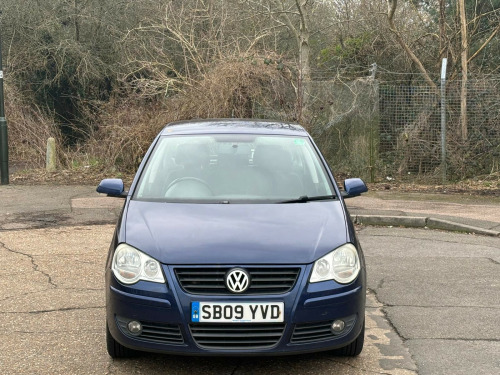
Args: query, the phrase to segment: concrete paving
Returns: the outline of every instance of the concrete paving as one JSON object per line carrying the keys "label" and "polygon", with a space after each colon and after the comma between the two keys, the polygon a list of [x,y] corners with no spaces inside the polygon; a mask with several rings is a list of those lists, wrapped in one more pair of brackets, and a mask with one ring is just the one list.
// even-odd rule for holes
{"label": "concrete paving", "polygon": [[1,185],[0,190],[0,230],[11,230],[33,228],[42,228],[58,226],[104,224],[115,223],[124,202],[123,199],[111,198],[95,193],[96,186],[84,186],[36,185],[32,186],[22,185]]}
{"label": "concrete paving", "polygon": [[364,251],[367,265],[368,287],[382,305],[385,315],[407,347],[416,363],[418,375],[441,375],[498,374],[500,367],[500,327],[497,320],[500,315],[500,238],[452,232],[445,232],[412,228],[385,228],[384,227],[361,227],[358,235]]}
{"label": "concrete paving", "polygon": [[358,224],[370,225],[412,227],[426,227],[432,229],[455,231],[493,236],[500,236],[500,197],[485,197],[470,195],[415,193],[397,193],[382,191],[375,191],[356,198],[347,199],[346,203],[351,214],[351,218]]}

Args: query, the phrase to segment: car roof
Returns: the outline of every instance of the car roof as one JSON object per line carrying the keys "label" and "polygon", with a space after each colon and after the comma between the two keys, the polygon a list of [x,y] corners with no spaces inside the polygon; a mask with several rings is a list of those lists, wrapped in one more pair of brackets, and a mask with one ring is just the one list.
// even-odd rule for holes
{"label": "car roof", "polygon": [[205,120],[193,120],[173,122],[168,124],[160,133],[162,135],[187,134],[233,133],[256,134],[276,134],[285,135],[306,136],[308,135],[304,128],[297,124],[271,120],[251,119],[207,119]]}

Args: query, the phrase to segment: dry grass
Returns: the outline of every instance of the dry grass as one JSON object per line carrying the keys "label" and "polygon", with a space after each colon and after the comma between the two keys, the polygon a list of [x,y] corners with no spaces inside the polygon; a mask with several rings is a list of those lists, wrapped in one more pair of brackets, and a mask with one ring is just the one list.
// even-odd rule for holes
{"label": "dry grass", "polygon": [[273,65],[264,64],[264,59],[242,59],[216,64],[198,83],[187,90],[180,98],[178,111],[181,118],[259,118],[272,112],[273,117],[278,117],[282,119],[288,119],[293,113],[293,98],[291,105],[289,96],[290,86],[284,74]]}
{"label": "dry grass", "polygon": [[56,127],[47,115],[39,108],[33,105],[7,81],[5,88],[6,99],[5,106],[6,117],[8,124],[9,158],[11,162],[22,162],[23,165],[34,168],[45,166],[45,161],[47,138],[54,137],[57,141],[61,139],[60,134]]}

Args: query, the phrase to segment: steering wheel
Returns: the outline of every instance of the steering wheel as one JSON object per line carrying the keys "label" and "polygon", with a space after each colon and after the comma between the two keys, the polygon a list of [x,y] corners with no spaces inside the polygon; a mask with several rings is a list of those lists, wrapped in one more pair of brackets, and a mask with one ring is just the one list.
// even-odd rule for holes
{"label": "steering wheel", "polygon": [[210,196],[214,195],[212,190],[208,183],[203,180],[199,178],[193,177],[182,177],[176,179],[169,184],[166,190],[165,195],[167,197],[182,197],[193,198]]}

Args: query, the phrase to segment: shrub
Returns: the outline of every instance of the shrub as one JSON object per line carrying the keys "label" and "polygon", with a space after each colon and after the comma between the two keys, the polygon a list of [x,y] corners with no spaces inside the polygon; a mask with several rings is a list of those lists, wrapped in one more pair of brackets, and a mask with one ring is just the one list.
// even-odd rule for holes
{"label": "shrub", "polygon": [[5,109],[8,126],[9,158],[11,162],[20,162],[29,167],[41,167],[45,165],[46,146],[48,137],[53,137],[57,140],[61,139],[59,131],[47,115],[38,107],[32,103],[26,98],[13,86],[7,80],[5,87]]}
{"label": "shrub", "polygon": [[186,86],[180,93],[173,97],[152,99],[132,92],[124,97],[114,99],[104,106],[99,117],[99,125],[86,146],[87,153],[93,155],[109,167],[115,167],[121,171],[134,171],[157,133],[168,123],[173,121],[200,118],[266,118],[288,120],[294,115],[294,102],[293,91],[282,70],[271,64],[264,64],[264,60],[246,59],[228,60],[218,63],[197,81]]}

